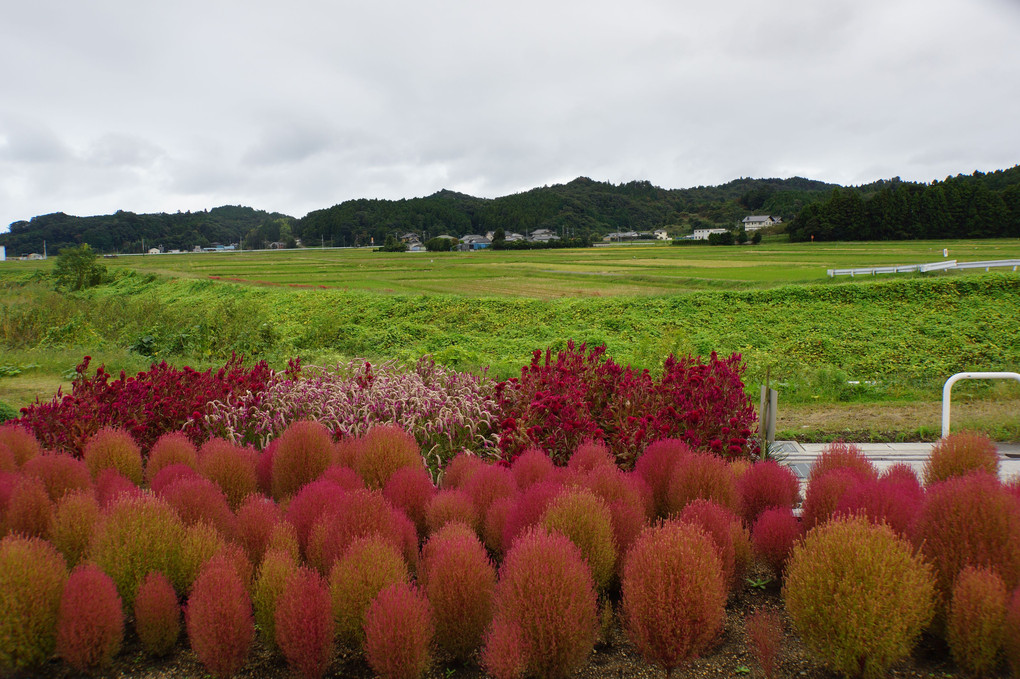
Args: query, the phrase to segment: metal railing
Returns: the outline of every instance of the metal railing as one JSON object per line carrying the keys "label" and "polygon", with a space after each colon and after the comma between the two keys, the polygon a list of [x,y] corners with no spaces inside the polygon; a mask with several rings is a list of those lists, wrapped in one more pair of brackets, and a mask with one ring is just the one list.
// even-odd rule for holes
{"label": "metal railing", "polygon": [[1020,265],[1020,259],[1007,259],[971,262],[959,262],[955,260],[945,260],[931,263],[893,266],[882,266],[840,269],[828,269],[827,273],[829,277],[848,275],[852,277],[859,275],[870,275],[892,273],[926,272],[956,269],[969,269],[982,268],[987,271],[994,267],[1011,267],[1014,272]]}
{"label": "metal railing", "polygon": [[951,390],[953,385],[957,382],[964,379],[1013,379],[1020,382],[1020,373],[1012,372],[963,372],[951,376],[945,383],[943,389],[942,422],[942,438],[948,436],[950,432],[950,412]]}

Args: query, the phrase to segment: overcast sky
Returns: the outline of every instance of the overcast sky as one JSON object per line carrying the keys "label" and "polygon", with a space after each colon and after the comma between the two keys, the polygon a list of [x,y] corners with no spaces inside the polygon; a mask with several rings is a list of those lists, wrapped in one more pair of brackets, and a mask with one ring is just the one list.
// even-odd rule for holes
{"label": "overcast sky", "polygon": [[987,172],[1020,164],[1020,0],[724,0],[695,3],[683,0],[518,0],[501,3],[472,1],[220,0],[33,0],[6,3],[0,21],[0,231],[13,221],[56,211],[79,215],[204,209],[230,203],[298,215],[357,197],[400,198],[428,195],[443,187],[489,198],[584,176],[616,183],[644,178],[667,189],[719,184],[738,177],[806,177],[852,185],[895,176],[925,182],[979,169]]}

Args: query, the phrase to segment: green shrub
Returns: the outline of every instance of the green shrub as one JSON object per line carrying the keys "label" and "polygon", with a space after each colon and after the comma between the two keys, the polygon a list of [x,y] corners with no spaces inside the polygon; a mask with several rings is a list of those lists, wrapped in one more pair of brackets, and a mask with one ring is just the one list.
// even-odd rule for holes
{"label": "green shrub", "polygon": [[15,420],[19,418],[20,414],[17,409],[2,401],[0,401],[0,424],[10,420]]}
{"label": "green shrub", "polygon": [[368,429],[361,437],[360,453],[357,457],[354,468],[363,479],[370,489],[381,489],[396,470],[404,467],[419,468],[424,466],[420,449],[415,438],[396,425],[377,425]]}
{"label": "green shrub", "polygon": [[340,559],[334,565],[329,576],[330,591],[338,641],[354,649],[360,648],[364,638],[363,626],[365,610],[382,589],[392,584],[410,581],[406,563],[392,543],[382,537],[373,535],[355,540]]}
{"label": "green shrub", "polygon": [[97,478],[100,472],[106,469],[114,469],[125,476],[136,485],[141,485],[143,480],[141,450],[129,434],[122,430],[109,427],[104,427],[91,437],[84,447],[83,458],[93,477]]}
{"label": "green shrub", "polygon": [[796,545],[788,563],[783,594],[786,607],[795,629],[811,653],[833,671],[849,676],[882,677],[893,663],[908,655],[934,613],[934,575],[931,567],[887,525],[872,525],[863,517],[838,517],[809,532],[803,541]]}
{"label": "green shrub", "polygon": [[197,470],[197,450],[193,442],[182,432],[175,431],[164,434],[154,443],[148,454],[145,467],[145,481],[151,485],[153,480],[159,471],[166,467],[176,464],[182,464]]}
{"label": "green shrub", "polygon": [[66,565],[58,552],[48,543],[40,539],[20,536],[8,536],[0,540],[0,644],[0,674],[6,675],[38,667],[50,658],[55,648],[58,616],[62,594],[67,577]]}
{"label": "green shrub", "polygon": [[157,656],[164,656],[176,645],[181,629],[181,609],[175,591],[166,576],[158,572],[151,572],[146,575],[138,589],[134,605],[135,629],[140,641],[147,652]]}
{"label": "green shrub", "polygon": [[587,489],[566,489],[548,505],[539,522],[547,531],[564,535],[579,548],[590,570],[597,591],[605,591],[614,575],[617,555],[611,513],[605,502]]}
{"label": "green shrub", "polygon": [[77,490],[65,494],[56,505],[51,536],[51,541],[64,557],[70,568],[78,565],[84,558],[99,523],[100,509],[93,492],[89,490]]}
{"label": "green shrub", "polygon": [[299,569],[296,556],[285,551],[270,549],[264,555],[255,580],[252,596],[256,626],[263,642],[271,649],[276,647],[275,620],[276,603],[288,580]]}
{"label": "green shrub", "polygon": [[940,440],[933,447],[929,457],[924,466],[922,477],[926,486],[957,476],[963,476],[974,471],[982,471],[997,477],[999,466],[999,458],[995,444],[986,435],[966,431],[951,434]]}
{"label": "green shrub", "polygon": [[948,644],[954,660],[962,670],[973,676],[985,676],[994,670],[1003,645],[1008,597],[1007,590],[1001,578],[992,570],[967,567],[957,577],[948,611],[946,627]]}

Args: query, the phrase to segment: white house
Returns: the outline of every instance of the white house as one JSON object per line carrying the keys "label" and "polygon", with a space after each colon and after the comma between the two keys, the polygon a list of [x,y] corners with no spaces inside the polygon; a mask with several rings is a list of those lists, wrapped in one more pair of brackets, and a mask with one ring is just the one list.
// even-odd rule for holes
{"label": "white house", "polygon": [[158,247],[148,248],[148,253],[146,253],[152,255],[155,254],[161,254],[161,250]]}
{"label": "white house", "polygon": [[708,240],[710,235],[713,234],[726,233],[729,229],[721,228],[703,228],[699,229],[695,229],[692,237],[696,240]]}
{"label": "white house", "polygon": [[742,223],[746,232],[752,232],[779,223],[782,218],[765,215],[753,215],[743,218]]}
{"label": "white house", "polygon": [[656,240],[670,240],[669,236],[665,229],[658,229],[653,231],[653,234]]}

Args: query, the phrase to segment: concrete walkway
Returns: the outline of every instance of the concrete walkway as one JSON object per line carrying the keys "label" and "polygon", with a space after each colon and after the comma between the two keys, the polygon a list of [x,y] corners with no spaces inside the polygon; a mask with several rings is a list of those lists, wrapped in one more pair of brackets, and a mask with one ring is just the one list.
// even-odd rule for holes
{"label": "concrete walkway", "polygon": [[[914,442],[912,443],[862,443],[854,444],[873,462],[880,472],[896,463],[908,463],[920,477],[934,443]],[[807,478],[815,460],[828,444],[803,444],[793,441],[777,441],[776,445],[781,455],[785,454],[785,463],[790,466],[802,480]],[[1020,444],[1012,443],[997,443],[1000,457],[999,476],[1003,481],[1020,474]]]}

